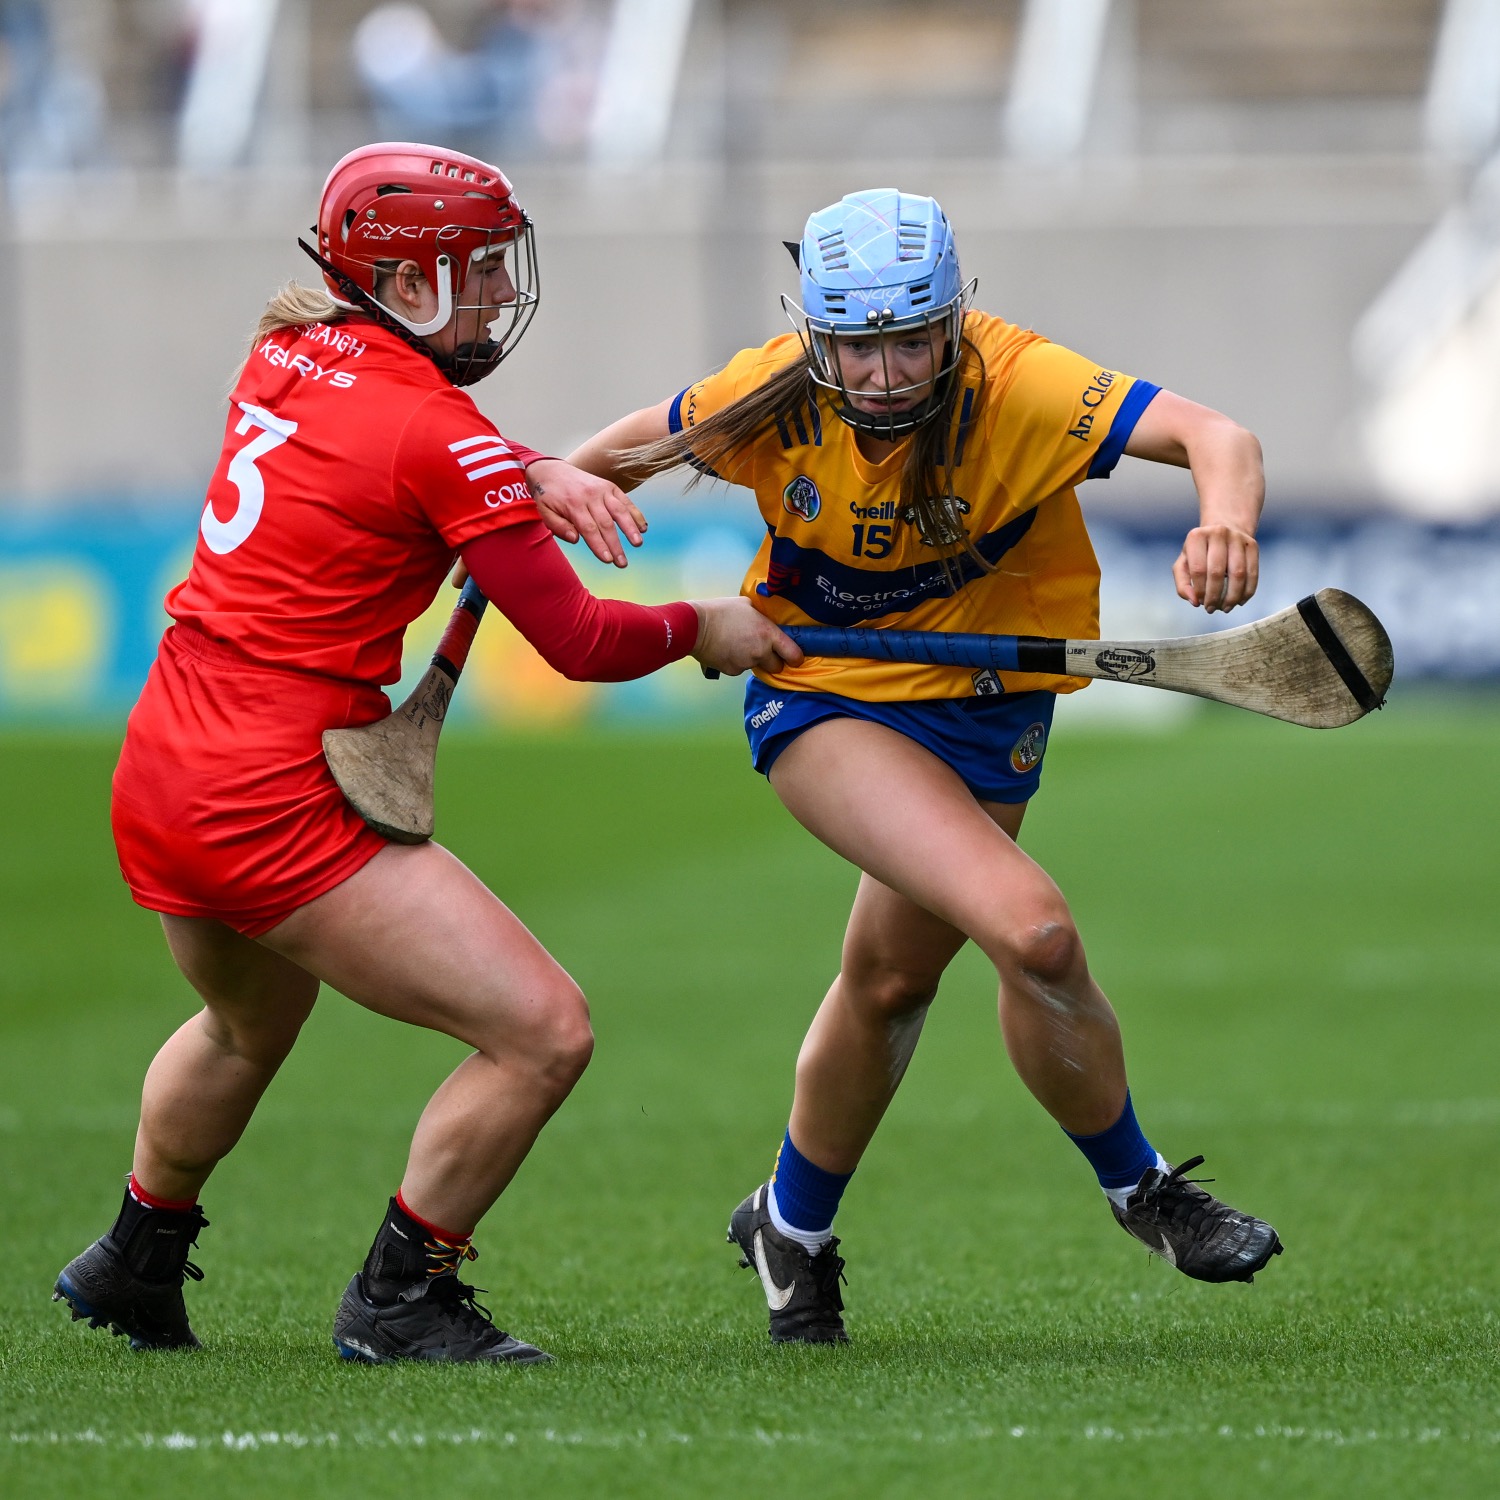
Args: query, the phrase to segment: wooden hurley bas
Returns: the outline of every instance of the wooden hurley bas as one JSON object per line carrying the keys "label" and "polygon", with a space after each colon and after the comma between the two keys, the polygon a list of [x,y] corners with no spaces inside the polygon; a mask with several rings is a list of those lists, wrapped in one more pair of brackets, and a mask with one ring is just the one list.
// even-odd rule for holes
{"label": "wooden hurley bas", "polygon": [[434,827],[433,783],[437,746],[443,723],[487,602],[472,580],[465,586],[427,671],[408,698],[387,718],[362,727],[324,731],[321,744],[333,775],[348,801],[373,829],[397,843],[418,844],[431,838]]}
{"label": "wooden hurley bas", "polygon": [[1091,641],[1037,637],[790,626],[786,630],[809,655],[854,657],[959,666],[1005,672],[1033,672],[1112,680],[1201,696],[1308,727],[1329,728],[1349,724],[1382,705],[1395,670],[1390,639],[1374,614],[1353,595],[1325,588],[1271,617],[1223,632],[1157,641]]}

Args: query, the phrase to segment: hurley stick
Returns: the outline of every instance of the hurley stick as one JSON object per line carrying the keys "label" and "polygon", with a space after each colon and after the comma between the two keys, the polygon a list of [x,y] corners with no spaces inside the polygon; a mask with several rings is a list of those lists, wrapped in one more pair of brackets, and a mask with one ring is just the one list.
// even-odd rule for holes
{"label": "hurley stick", "polygon": [[1389,636],[1373,613],[1356,598],[1336,589],[1323,589],[1275,615],[1234,629],[1197,636],[1153,641],[1104,641],[861,628],[783,627],[809,656],[850,657],[955,666],[1015,673],[1040,673],[1114,680],[1209,698],[1306,727],[1329,728],[1349,724],[1382,705],[1395,670]]}
{"label": "hurley stick", "polygon": [[427,671],[407,699],[390,716],[363,727],[327,730],[322,737],[323,750],[333,776],[349,803],[373,829],[397,843],[416,844],[430,839],[434,829],[433,786],[437,745],[445,717],[487,602],[473,580],[466,583]]}

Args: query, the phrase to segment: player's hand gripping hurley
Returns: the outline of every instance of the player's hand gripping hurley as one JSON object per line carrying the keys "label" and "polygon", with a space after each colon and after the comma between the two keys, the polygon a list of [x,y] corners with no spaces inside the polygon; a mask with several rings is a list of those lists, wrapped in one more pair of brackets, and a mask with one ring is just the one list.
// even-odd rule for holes
{"label": "player's hand gripping hurley", "polygon": [[445,717],[488,600],[471,580],[464,587],[428,669],[408,698],[387,718],[362,727],[324,731],[322,746],[333,776],[348,801],[373,829],[397,843],[416,844],[430,839],[434,826],[433,787],[437,745]]}
{"label": "player's hand gripping hurley", "polygon": [[1373,613],[1356,598],[1337,589],[1323,589],[1273,616],[1215,634],[1154,641],[1066,640],[1040,637],[796,626],[784,627],[809,656],[856,657],[1114,680],[1202,696],[1306,727],[1329,728],[1349,724],[1382,705],[1394,673],[1391,640]]}

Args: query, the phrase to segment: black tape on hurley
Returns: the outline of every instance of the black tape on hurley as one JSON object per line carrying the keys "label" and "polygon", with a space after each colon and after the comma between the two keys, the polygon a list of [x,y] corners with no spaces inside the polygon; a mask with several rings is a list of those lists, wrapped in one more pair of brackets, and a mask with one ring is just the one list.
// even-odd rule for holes
{"label": "black tape on hurley", "polygon": [[1384,702],[1383,696],[1377,694],[1334,631],[1314,596],[1308,596],[1298,601],[1296,608],[1316,641],[1356,701],[1366,712],[1381,708]]}

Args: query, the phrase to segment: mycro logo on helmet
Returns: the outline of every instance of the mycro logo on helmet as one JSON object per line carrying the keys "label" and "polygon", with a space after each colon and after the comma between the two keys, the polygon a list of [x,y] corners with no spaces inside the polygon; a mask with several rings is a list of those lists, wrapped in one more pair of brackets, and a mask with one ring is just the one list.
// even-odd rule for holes
{"label": "mycro logo on helmet", "polygon": [[866,303],[883,311],[889,311],[898,300],[907,295],[909,288],[905,282],[897,285],[888,287],[876,286],[860,288],[860,296]]}
{"label": "mycro logo on helmet", "polygon": [[815,483],[807,476],[799,475],[784,489],[784,507],[788,512],[804,521],[809,522],[816,518],[821,509],[821,497]]}
{"label": "mycro logo on helmet", "polygon": [[437,226],[384,224],[378,221],[360,220],[351,232],[359,237],[385,242],[397,237],[419,239],[425,235],[434,235],[440,240],[457,236],[464,232],[462,226],[452,225]]}
{"label": "mycro logo on helmet", "polygon": [[1042,760],[1046,742],[1046,728],[1041,722],[1034,722],[1024,732],[1014,745],[1010,757],[1011,767],[1019,774],[1024,774],[1036,768]]}

